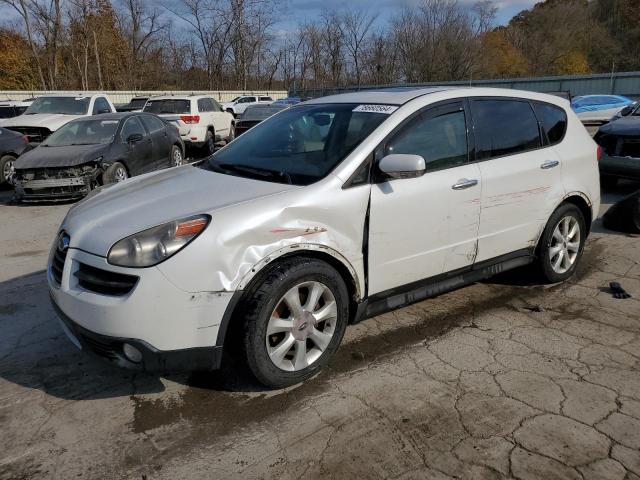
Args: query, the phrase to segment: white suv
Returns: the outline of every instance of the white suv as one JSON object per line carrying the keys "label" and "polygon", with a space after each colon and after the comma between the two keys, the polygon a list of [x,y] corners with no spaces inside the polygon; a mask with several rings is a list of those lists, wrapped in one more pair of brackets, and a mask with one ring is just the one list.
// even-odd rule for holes
{"label": "white suv", "polygon": [[196,167],[185,166],[139,177],[97,192],[70,210],[51,249],[48,272],[51,297],[69,337],[77,345],[124,366],[143,369],[210,369],[220,366],[223,346],[234,344],[256,377],[266,385],[279,387],[306,380],[327,363],[340,344],[346,325],[533,262],[546,282],[561,282],[574,273],[600,202],[597,146],[564,99],[538,93],[482,88],[437,88],[353,93],[317,99],[286,109],[261,123]]}
{"label": "white suv", "polygon": [[235,136],[235,121],[232,115],[223,111],[219,103],[209,96],[193,95],[189,96],[159,96],[149,98],[142,111],[155,114],[167,121],[174,124],[178,129],[181,137],[185,144],[204,149],[206,153],[210,154],[214,152],[216,143],[223,141],[230,142]]}
{"label": "white suv", "polygon": [[234,115],[234,116],[238,116],[245,112],[246,109],[251,106],[261,104],[269,104],[273,103],[273,99],[269,96],[255,96],[243,96],[237,97],[231,101],[222,104],[222,108],[226,111]]}

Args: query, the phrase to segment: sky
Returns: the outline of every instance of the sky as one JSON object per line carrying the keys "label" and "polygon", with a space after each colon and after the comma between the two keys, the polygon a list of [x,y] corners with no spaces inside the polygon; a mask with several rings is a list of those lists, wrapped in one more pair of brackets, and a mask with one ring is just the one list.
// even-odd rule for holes
{"label": "sky", "polygon": [[[420,0],[284,0],[279,17],[278,28],[288,32],[294,30],[297,24],[318,17],[324,10],[339,10],[347,6],[354,9],[367,11],[378,14],[377,23],[383,23],[400,10],[404,6],[416,5],[423,2]],[[496,23],[503,26],[515,15],[524,9],[528,9],[541,0],[493,0],[494,5],[497,9]],[[471,8],[478,0],[458,0],[460,4]]]}

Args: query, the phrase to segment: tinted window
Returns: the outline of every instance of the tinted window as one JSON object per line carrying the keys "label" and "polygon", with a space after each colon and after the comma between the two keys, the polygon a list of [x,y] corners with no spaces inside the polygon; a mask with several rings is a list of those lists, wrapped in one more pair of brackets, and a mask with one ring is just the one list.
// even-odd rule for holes
{"label": "tinted window", "polygon": [[140,134],[145,137],[146,133],[142,125],[136,116],[131,118],[127,119],[124,124],[122,128],[121,137],[125,142],[131,135],[136,134]]}
{"label": "tinted window", "polygon": [[427,170],[431,171],[458,166],[467,162],[467,144],[465,115],[461,107],[452,111],[455,107],[448,106],[428,111],[411,120],[409,124],[405,127],[386,144],[386,154],[416,154],[422,156],[426,163]]}
{"label": "tinted window", "polygon": [[189,114],[191,110],[191,100],[163,99],[165,100],[149,100],[146,104],[143,111],[158,114]]}
{"label": "tinted window", "polygon": [[272,98],[267,96],[263,96],[265,97],[259,97],[259,100],[262,101],[272,101]]}
{"label": "tinted window", "polygon": [[528,101],[508,100],[474,100],[471,102],[474,121],[477,158],[482,159],[514,154],[541,147],[539,128],[536,117]]}
{"label": "tinted window", "polygon": [[148,131],[152,133],[159,131],[164,129],[164,123],[158,118],[151,115],[143,115],[141,118]]}
{"label": "tinted window", "polygon": [[255,97],[244,97],[239,100],[238,103],[250,103],[255,101]]}
{"label": "tinted window", "polygon": [[15,116],[19,114],[17,112],[15,107],[11,106],[0,106],[0,118],[10,118]]}
{"label": "tinted window", "polygon": [[544,103],[534,102],[534,108],[539,121],[542,126],[550,145],[556,144],[561,141],[566,131],[567,125],[567,118],[564,110],[556,106]]}
{"label": "tinted window", "polygon": [[97,97],[94,103],[93,114],[104,113],[111,112],[111,109],[107,101],[102,97]]}
{"label": "tinted window", "polygon": [[200,99],[197,101],[198,107],[198,111],[201,112],[206,112],[211,111],[210,106],[206,99]]}

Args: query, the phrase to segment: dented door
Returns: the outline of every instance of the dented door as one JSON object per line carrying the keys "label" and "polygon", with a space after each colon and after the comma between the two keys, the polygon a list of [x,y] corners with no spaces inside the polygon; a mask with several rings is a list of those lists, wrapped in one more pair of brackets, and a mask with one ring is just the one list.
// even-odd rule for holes
{"label": "dented door", "polygon": [[385,142],[383,155],[394,153],[416,154],[424,157],[427,170],[425,174],[417,178],[384,180],[372,186],[371,194],[369,235],[369,295],[472,265],[475,259],[480,211],[481,178],[479,166],[468,162],[469,147],[467,139],[466,114],[462,101],[455,101],[428,108],[411,118]]}

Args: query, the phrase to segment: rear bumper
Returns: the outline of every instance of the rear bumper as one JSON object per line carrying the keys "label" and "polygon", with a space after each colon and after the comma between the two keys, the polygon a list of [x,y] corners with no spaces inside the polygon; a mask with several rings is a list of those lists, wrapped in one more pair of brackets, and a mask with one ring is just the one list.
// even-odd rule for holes
{"label": "rear bumper", "polygon": [[640,158],[628,157],[611,156],[603,152],[599,164],[600,173],[603,175],[640,180]]}
{"label": "rear bumper", "polygon": [[[165,372],[211,370],[220,368],[222,353],[222,346],[202,347],[168,351],[161,351],[141,340],[137,339],[109,336],[96,333],[82,327],[76,323],[62,311],[53,298],[49,298],[63,326],[64,331],[74,345],[99,357],[124,368],[154,372]],[[142,360],[138,362],[131,361],[125,354],[123,349],[125,344],[132,346],[142,354]]]}

